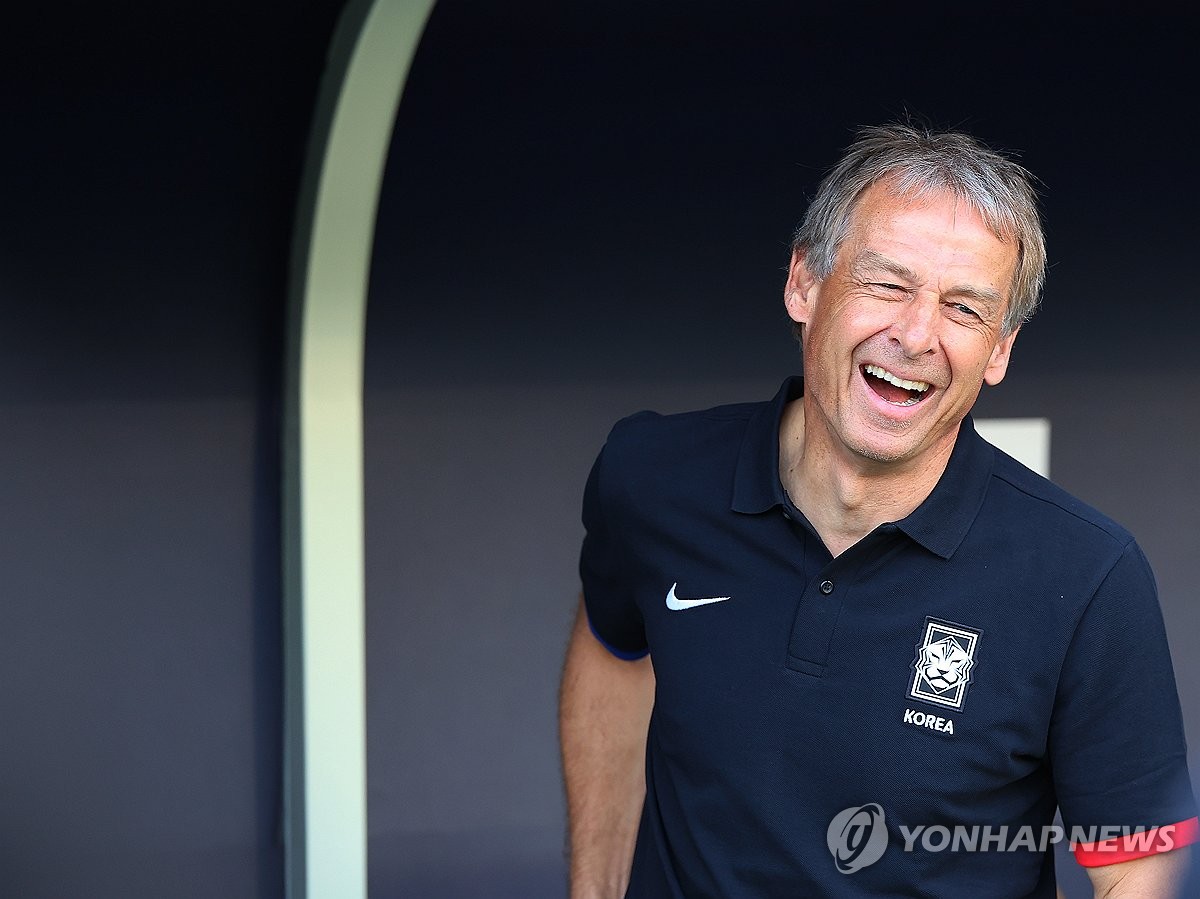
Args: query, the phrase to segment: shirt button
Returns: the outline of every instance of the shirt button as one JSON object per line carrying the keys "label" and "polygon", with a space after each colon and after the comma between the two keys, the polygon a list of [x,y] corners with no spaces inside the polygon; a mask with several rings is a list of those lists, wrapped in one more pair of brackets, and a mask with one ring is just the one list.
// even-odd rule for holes
{"label": "shirt button", "polygon": [[792,517],[788,511],[783,510],[782,515],[785,520],[791,521]]}
{"label": "shirt button", "polygon": [[819,586],[820,592],[823,594],[827,595],[833,592],[834,588],[834,583],[830,580],[823,580]]}

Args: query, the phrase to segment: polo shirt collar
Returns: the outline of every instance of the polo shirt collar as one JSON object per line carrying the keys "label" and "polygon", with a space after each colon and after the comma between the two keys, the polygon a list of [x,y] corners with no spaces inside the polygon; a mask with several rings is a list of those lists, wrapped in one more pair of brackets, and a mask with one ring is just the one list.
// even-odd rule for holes
{"label": "polo shirt collar", "polygon": [[749,420],[739,455],[734,484],[732,507],[735,512],[760,513],[784,504],[785,493],[779,477],[779,432],[782,415],[787,403],[803,395],[803,377],[793,375],[785,381],[773,399],[760,407]]}
{"label": "polo shirt collar", "polygon": [[930,495],[907,517],[897,522],[896,526],[915,541],[942,558],[950,558],[961,543],[978,515],[985,498],[995,459],[995,449],[975,432],[972,417],[968,414],[961,423],[954,447],[946,468]]}
{"label": "polo shirt collar", "polygon": [[[970,529],[984,501],[995,457],[995,450],[976,433],[969,414],[963,420],[946,469],[931,493],[909,516],[895,523],[896,527],[930,551],[943,558],[951,557]],[[779,428],[785,405],[803,395],[803,377],[793,375],[785,381],[773,399],[759,408],[749,420],[738,458],[731,509],[744,513],[761,513],[785,504],[785,492],[779,477]]]}

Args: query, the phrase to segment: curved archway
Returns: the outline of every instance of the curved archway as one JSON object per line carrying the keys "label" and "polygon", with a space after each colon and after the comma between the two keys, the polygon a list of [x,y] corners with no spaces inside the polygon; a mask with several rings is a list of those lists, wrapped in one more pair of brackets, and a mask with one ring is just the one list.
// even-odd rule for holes
{"label": "curved archway", "polygon": [[379,191],[398,102],[433,0],[368,0],[348,4],[335,32],[318,101],[296,219],[288,323],[284,457],[285,835],[287,894],[291,899],[351,899],[366,896],[366,817],[362,437],[363,343],[368,277]]}

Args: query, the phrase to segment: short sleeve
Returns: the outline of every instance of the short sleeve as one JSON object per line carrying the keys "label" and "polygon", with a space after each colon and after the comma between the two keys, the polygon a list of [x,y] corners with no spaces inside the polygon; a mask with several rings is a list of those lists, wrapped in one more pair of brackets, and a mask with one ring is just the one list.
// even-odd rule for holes
{"label": "short sleeve", "polygon": [[[1181,710],[1161,612],[1151,569],[1137,544],[1131,541],[1101,584],[1080,619],[1063,664],[1050,731],[1049,746],[1051,765],[1064,825],[1083,833],[1096,828],[1150,829],[1182,824],[1197,815],[1188,773]],[[1080,861],[1086,864],[1105,864],[1104,860]]]}
{"label": "short sleeve", "polygon": [[616,656],[631,661],[649,653],[642,618],[634,599],[630,570],[627,562],[628,550],[622,544],[622,528],[610,518],[611,502],[605,493],[609,486],[606,481],[606,447],[598,456],[592,468],[585,487],[582,516],[585,532],[579,566],[588,621],[594,635]]}

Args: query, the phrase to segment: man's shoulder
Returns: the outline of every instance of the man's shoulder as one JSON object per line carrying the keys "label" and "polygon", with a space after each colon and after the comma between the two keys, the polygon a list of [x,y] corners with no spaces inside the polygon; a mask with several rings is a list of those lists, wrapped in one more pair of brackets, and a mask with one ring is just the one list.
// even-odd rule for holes
{"label": "man's shoulder", "polygon": [[1115,520],[997,448],[992,476],[1001,485],[1007,500],[1020,510],[1021,520],[1031,526],[1035,524],[1050,525],[1057,531],[1095,540],[1119,550],[1133,541],[1133,535]]}
{"label": "man's shoulder", "polygon": [[681,487],[693,486],[727,475],[731,478],[751,423],[770,403],[752,402],[716,406],[705,409],[665,414],[652,411],[642,411],[621,419],[612,427],[603,450],[604,468],[610,483],[621,483],[634,492],[641,486],[661,490],[671,484]]}
{"label": "man's shoulder", "polygon": [[673,452],[681,447],[680,440],[696,441],[726,440],[743,434],[748,422],[769,404],[763,401],[721,405],[699,410],[671,413],[643,410],[621,419],[613,427],[608,436],[608,446],[634,452],[638,455],[662,451]]}

